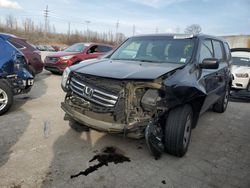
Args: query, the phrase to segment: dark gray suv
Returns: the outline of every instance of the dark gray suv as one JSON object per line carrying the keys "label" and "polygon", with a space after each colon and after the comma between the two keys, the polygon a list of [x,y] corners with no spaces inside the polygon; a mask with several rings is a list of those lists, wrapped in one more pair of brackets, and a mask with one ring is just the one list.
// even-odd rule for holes
{"label": "dark gray suv", "polygon": [[66,69],[63,75],[62,82],[62,88],[67,93],[64,101],[61,105],[66,114],[67,119],[75,122],[79,125],[105,132],[121,134],[135,138],[140,138],[145,136],[149,149],[154,155],[159,156],[164,150],[173,155],[181,157],[187,152],[192,129],[196,126],[199,116],[210,108],[217,112],[221,113],[226,110],[228,102],[228,97],[231,81],[231,75],[229,67],[231,56],[228,44],[222,39],[216,37],[205,35],[148,35],[131,37],[118,47],[115,51],[103,58],[82,63]]}

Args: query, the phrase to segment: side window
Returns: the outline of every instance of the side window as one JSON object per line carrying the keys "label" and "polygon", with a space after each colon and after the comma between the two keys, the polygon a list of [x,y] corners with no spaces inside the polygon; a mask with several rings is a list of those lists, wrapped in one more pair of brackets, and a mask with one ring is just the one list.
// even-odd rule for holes
{"label": "side window", "polygon": [[24,49],[25,47],[18,43],[13,41],[9,41],[10,43],[18,49]]}
{"label": "side window", "polygon": [[230,49],[228,43],[224,42],[225,50],[226,54],[226,58],[228,61],[231,60],[231,54]]}
{"label": "side window", "polygon": [[108,52],[112,50],[112,48],[108,46],[98,46],[99,53],[100,52],[104,52],[102,53]]}
{"label": "side window", "polygon": [[3,55],[4,51],[5,43],[4,45],[5,41],[4,40],[0,38],[0,60],[4,54]]}
{"label": "side window", "polygon": [[97,53],[98,51],[98,46],[96,45],[92,46],[88,51],[88,53]]}
{"label": "side window", "polygon": [[204,59],[209,58],[213,58],[213,49],[211,40],[204,40],[201,45],[199,57],[199,61],[202,62]]}
{"label": "side window", "polygon": [[215,56],[214,57],[219,60],[225,59],[223,57],[223,53],[222,46],[221,42],[213,40],[214,52]]}

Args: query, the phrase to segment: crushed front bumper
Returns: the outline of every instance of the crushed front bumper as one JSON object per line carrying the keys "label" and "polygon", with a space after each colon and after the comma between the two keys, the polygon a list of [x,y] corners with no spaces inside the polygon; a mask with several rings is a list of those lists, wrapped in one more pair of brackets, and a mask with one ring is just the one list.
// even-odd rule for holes
{"label": "crushed front bumper", "polygon": [[145,126],[138,126],[138,122],[133,122],[129,124],[123,124],[115,123],[111,123],[95,119],[88,116],[79,112],[73,108],[68,104],[66,102],[62,102],[61,105],[61,107],[65,112],[68,115],[73,119],[78,122],[86,126],[96,130],[98,131],[111,133],[118,134],[123,134],[125,133],[127,137],[136,138],[138,139],[143,137],[144,135],[143,133],[146,126],[147,122],[145,122]]}

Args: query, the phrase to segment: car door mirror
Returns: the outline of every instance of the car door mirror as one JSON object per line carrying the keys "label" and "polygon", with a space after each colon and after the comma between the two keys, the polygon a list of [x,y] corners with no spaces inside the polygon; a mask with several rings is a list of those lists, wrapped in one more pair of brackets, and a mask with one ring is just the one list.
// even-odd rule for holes
{"label": "car door mirror", "polygon": [[200,65],[200,68],[205,69],[217,69],[219,67],[219,63],[218,59],[214,58],[208,58],[204,59]]}

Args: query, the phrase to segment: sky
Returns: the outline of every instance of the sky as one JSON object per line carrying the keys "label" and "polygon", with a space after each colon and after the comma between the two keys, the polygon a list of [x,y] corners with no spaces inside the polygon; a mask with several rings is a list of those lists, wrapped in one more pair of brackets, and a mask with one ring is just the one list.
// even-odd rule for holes
{"label": "sky", "polygon": [[91,31],[105,32],[111,31],[115,33],[118,24],[118,32],[123,32],[127,37],[136,34],[163,33],[183,33],[187,25],[194,24],[199,24],[202,29],[202,33],[216,35],[227,35],[250,34],[250,0],[31,0],[0,0],[0,22],[5,22],[5,17],[10,14],[16,17],[21,24],[24,18],[32,18],[36,24],[44,24],[44,11],[47,4],[49,9],[48,17],[50,24],[55,26],[57,32],[63,33],[67,33],[68,29],[68,23],[70,22],[71,30],[85,31],[88,27]]}

